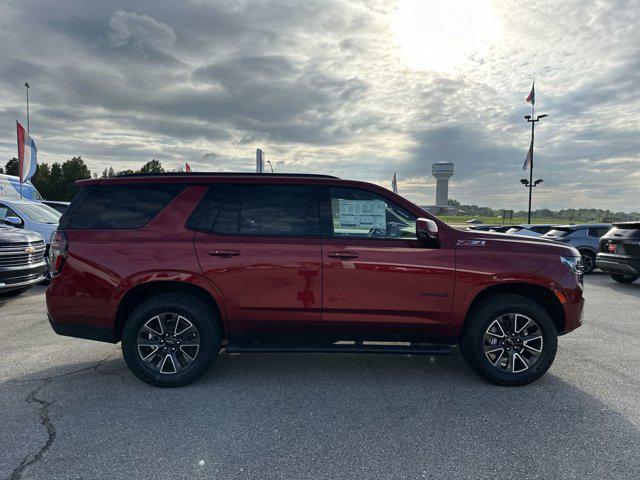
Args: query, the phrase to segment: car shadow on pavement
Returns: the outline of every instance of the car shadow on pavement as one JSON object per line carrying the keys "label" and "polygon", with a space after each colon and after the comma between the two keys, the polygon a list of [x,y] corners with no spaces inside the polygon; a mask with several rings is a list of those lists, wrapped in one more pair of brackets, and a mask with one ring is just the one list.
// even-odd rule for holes
{"label": "car shadow on pavement", "polygon": [[[465,365],[457,351],[449,357],[303,354],[260,354],[222,355],[208,374],[195,384],[180,389],[159,389],[144,384],[129,373],[121,358],[111,358],[97,365],[80,364],[44,370],[3,383],[3,389],[30,384],[37,393],[35,399],[47,403],[46,415],[55,431],[55,439],[39,460],[28,467],[32,478],[66,478],[68,472],[76,472],[79,478],[150,478],[154,476],[185,478],[488,478],[499,476],[534,478],[632,478],[640,469],[640,428],[618,411],[563,379],[562,371],[552,371],[533,385],[515,388],[496,387],[479,379]],[[45,407],[24,401],[21,408],[35,410]],[[33,421],[32,429],[43,431],[45,422]],[[18,465],[20,458],[11,458],[11,465]]]}
{"label": "car shadow on pavement", "polygon": [[609,287],[619,293],[635,297],[640,299],[640,279],[630,284],[622,284],[617,282],[610,278],[609,274],[600,271],[596,271],[589,275],[591,281],[603,287]]}

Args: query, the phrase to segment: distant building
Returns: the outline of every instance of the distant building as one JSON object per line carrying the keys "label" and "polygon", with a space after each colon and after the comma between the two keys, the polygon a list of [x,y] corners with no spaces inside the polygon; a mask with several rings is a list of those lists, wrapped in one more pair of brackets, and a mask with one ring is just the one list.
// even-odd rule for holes
{"label": "distant building", "polygon": [[452,207],[448,206],[448,193],[449,179],[454,175],[454,163],[448,162],[437,162],[432,164],[432,174],[436,179],[436,201],[433,211],[430,207],[429,211],[436,213],[455,213],[457,207]]}

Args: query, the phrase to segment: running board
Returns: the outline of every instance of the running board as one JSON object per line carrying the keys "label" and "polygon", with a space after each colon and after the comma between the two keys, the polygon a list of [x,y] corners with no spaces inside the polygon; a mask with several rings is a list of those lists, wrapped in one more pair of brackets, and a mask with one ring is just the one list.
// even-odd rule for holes
{"label": "running board", "polygon": [[419,345],[399,344],[401,345],[375,343],[376,344],[358,343],[337,343],[325,345],[285,344],[233,343],[229,343],[224,347],[225,353],[344,353],[389,354],[435,355],[447,355],[451,353],[451,347],[444,345]]}

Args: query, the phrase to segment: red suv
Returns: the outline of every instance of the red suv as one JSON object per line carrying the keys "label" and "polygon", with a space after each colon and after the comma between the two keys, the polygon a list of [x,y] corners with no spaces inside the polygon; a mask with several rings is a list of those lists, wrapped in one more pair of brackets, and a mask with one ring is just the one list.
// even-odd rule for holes
{"label": "red suv", "polygon": [[501,385],[524,385],[541,377],[551,365],[556,354],[557,337],[580,326],[583,304],[579,251],[550,240],[454,229],[405,199],[377,185],[317,175],[205,174],[136,175],[78,182],[82,188],[61,219],[50,252],[54,275],[46,294],[49,319],[57,334],[115,343],[121,341],[125,361],[135,375],[154,386],[173,387],[189,384],[204,374],[220,352],[346,352],[444,355],[457,343],[467,363],[484,378]]}

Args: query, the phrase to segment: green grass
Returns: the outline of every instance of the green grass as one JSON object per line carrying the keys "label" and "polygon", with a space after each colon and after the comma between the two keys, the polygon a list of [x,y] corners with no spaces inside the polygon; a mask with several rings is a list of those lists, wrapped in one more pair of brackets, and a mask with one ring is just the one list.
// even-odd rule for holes
{"label": "green grass", "polygon": [[[479,217],[459,215],[438,215],[438,218],[449,224],[466,224],[467,220],[475,218],[483,222],[483,224],[496,224],[500,225],[504,223],[501,218],[480,216]],[[532,218],[532,223],[543,224],[567,224],[572,222],[565,219],[551,218]],[[527,223],[527,217],[514,217],[511,221],[507,220],[504,224],[512,224],[514,225]]]}

